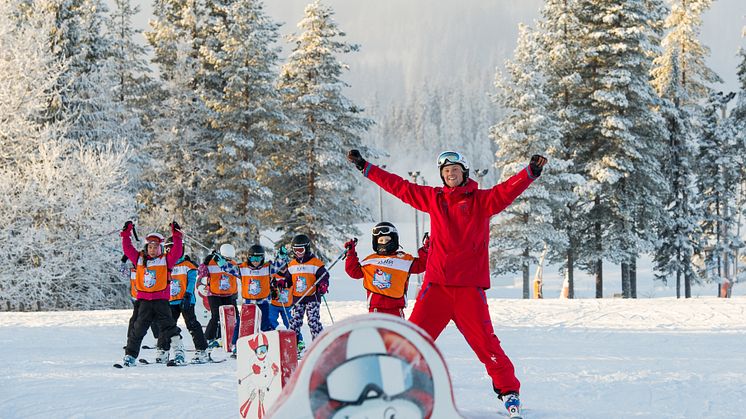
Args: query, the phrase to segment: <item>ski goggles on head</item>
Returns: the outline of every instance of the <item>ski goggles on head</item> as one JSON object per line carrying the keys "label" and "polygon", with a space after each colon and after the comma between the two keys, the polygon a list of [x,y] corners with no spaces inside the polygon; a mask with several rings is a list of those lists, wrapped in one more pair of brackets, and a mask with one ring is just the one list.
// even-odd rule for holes
{"label": "ski goggles on head", "polygon": [[[353,404],[362,404],[366,399],[383,397],[384,395],[390,398],[403,394],[413,387],[412,366],[400,359],[389,355],[375,354],[370,354],[351,359],[340,365],[330,372],[326,380],[329,398],[336,401]],[[372,390],[376,396],[369,395]]]}
{"label": "ski goggles on head", "polygon": [[393,233],[397,233],[398,235],[398,232],[396,228],[391,226],[377,226],[372,229],[372,232],[373,236],[385,235],[389,235]]}
{"label": "ski goggles on head", "polygon": [[437,159],[437,164],[439,168],[449,164],[459,164],[465,167],[463,168],[468,168],[468,164],[465,157],[459,153],[454,151],[445,151],[440,154]]}
{"label": "ski goggles on head", "polygon": [[249,261],[253,263],[261,263],[264,258],[264,256],[255,256],[253,255],[249,257]]}

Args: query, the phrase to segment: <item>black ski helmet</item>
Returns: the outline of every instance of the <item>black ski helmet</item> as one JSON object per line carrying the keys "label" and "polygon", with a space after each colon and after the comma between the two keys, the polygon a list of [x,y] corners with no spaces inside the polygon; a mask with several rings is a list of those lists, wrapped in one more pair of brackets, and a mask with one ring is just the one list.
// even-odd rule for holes
{"label": "black ski helmet", "polygon": [[[258,244],[255,244],[250,247],[248,251],[248,256],[250,260],[253,257],[261,257],[261,260],[259,264],[260,265],[264,264],[265,260],[265,251],[264,247]],[[251,260],[248,261],[251,262]]]}
{"label": "black ski helmet", "polygon": [[[397,229],[391,222],[382,222],[375,225],[372,230],[372,246],[375,252],[382,255],[390,255],[395,253],[399,248],[399,238]],[[378,237],[387,236],[392,240],[385,244],[378,244]]]}
{"label": "black ski helmet", "polygon": [[303,247],[305,254],[310,253],[311,240],[307,235],[303,234],[298,234],[293,238],[291,242],[293,249]]}

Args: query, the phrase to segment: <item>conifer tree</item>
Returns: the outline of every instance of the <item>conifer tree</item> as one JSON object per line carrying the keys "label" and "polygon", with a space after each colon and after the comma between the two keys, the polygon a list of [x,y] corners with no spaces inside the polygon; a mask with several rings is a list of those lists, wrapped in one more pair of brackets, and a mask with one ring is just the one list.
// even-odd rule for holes
{"label": "conifer tree", "polygon": [[369,217],[365,208],[356,198],[355,187],[359,179],[345,159],[347,150],[355,148],[367,153],[368,149],[363,145],[361,136],[373,122],[362,116],[362,110],[344,95],[343,89],[348,86],[341,78],[346,65],[339,61],[338,55],[357,51],[359,46],[343,41],[344,34],[333,19],[334,11],[317,0],[306,7],[304,16],[297,26],[302,31],[291,38],[294,47],[282,69],[279,82],[286,113],[299,129],[289,135],[289,145],[283,149],[285,157],[281,163],[287,180],[277,196],[275,211],[278,221],[286,225],[285,240],[289,240],[294,234],[303,233],[310,236],[322,254],[337,253],[333,243],[357,233],[353,223]]}
{"label": "conifer tree", "polygon": [[153,163],[145,168],[142,179],[143,187],[137,197],[141,205],[141,222],[153,225],[161,225],[173,219],[180,220],[185,229],[193,233],[207,230],[206,213],[212,208],[208,206],[209,179],[206,175],[207,168],[203,163],[204,157],[215,148],[206,125],[208,110],[197,94],[197,73],[199,68],[197,32],[205,13],[199,2],[192,0],[157,0],[153,7],[154,18],[150,22],[151,30],[144,33],[153,50],[152,62],[157,65],[162,92],[157,103],[157,112],[152,123],[154,139],[139,151],[153,156]]}
{"label": "conifer tree", "polygon": [[668,186],[660,174],[659,163],[664,146],[661,116],[653,110],[658,100],[648,80],[651,62],[651,36],[655,35],[649,14],[650,10],[646,1],[638,0],[619,3],[600,0],[580,0],[579,5],[579,21],[588,28],[581,41],[585,51],[580,71],[584,92],[579,101],[580,118],[578,151],[584,156],[583,168],[589,183],[589,209],[584,217],[585,243],[589,252],[583,258],[584,267],[596,275],[596,298],[602,297],[603,277],[603,260],[608,259],[622,265],[622,289],[625,297],[633,297],[629,271],[641,252],[650,248],[654,236],[655,221],[661,216],[661,199]]}
{"label": "conifer tree", "polygon": [[203,31],[212,38],[202,43],[199,56],[201,64],[198,78],[210,81],[198,91],[210,112],[209,125],[216,133],[216,148],[204,158],[210,170],[212,192],[219,200],[208,218],[221,228],[214,232],[217,240],[230,241],[240,248],[246,249],[259,240],[260,230],[269,226],[267,218],[272,206],[272,193],[269,187],[279,174],[272,159],[280,147],[285,147],[286,137],[282,134],[290,130],[288,120],[284,114],[280,96],[275,84],[279,50],[276,44],[279,26],[266,15],[262,2],[255,0],[239,0],[231,2],[209,2],[210,15],[221,17],[210,20]]}
{"label": "conifer tree", "polygon": [[524,168],[532,154],[544,154],[552,162],[539,182],[520,196],[512,205],[500,214],[492,229],[494,248],[492,259],[496,273],[513,272],[520,269],[523,275],[523,298],[529,298],[529,266],[538,262],[537,253],[547,247],[564,249],[567,245],[567,237],[564,231],[555,228],[553,214],[564,211],[569,202],[577,200],[573,190],[576,185],[582,182],[582,177],[564,172],[572,163],[561,158],[566,154],[562,144],[561,126],[556,114],[550,110],[550,102],[541,65],[536,62],[544,59],[538,44],[539,34],[522,25],[519,29],[519,41],[512,60],[506,64],[508,74],[497,78],[496,82],[498,103],[507,111],[507,116],[492,128],[492,135],[497,145],[496,166],[502,169],[502,182]]}

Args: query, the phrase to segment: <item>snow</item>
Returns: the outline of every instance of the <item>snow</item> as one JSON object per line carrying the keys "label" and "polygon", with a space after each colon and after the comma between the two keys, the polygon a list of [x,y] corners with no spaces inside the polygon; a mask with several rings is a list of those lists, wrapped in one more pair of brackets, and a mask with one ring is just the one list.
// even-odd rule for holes
{"label": "snow", "polygon": [[[516,365],[527,419],[550,418],[744,418],[743,407],[746,395],[746,297],[740,296],[727,300],[710,297],[677,300],[671,297],[633,300],[611,299],[546,300],[488,299],[497,336]],[[0,382],[3,386],[0,405],[3,418],[67,417],[140,417],[237,417],[235,361],[170,369],[157,365],[118,370],[110,365],[121,360],[129,309],[79,312],[0,313]],[[499,406],[485,371],[452,323],[437,340],[451,374],[458,407],[466,418],[494,418]],[[332,301],[328,304],[336,321],[366,312],[362,299],[351,301]],[[322,310],[322,322],[327,326],[331,323],[326,310]],[[153,351],[143,350],[141,356],[153,358]],[[143,343],[155,344],[150,334]]]}

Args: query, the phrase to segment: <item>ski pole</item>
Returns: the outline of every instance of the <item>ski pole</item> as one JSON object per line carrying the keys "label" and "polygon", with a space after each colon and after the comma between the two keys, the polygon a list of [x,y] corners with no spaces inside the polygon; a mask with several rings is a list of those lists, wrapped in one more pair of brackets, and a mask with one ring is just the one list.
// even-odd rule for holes
{"label": "ski pole", "polygon": [[[314,288],[318,283],[326,275],[328,276],[331,269],[337,262],[345,257],[348,249],[346,247],[343,252],[337,257],[329,267],[327,267],[325,273],[314,282],[311,287],[309,287],[306,291],[295,303],[296,304],[300,303],[308,294],[312,288]],[[355,238],[353,242],[357,243],[357,238]]]}
{"label": "ski pole", "polygon": [[181,229],[176,229],[180,232],[181,232],[184,237],[200,246],[209,252],[211,252],[214,250],[209,248],[190,235],[185,232]]}
{"label": "ski pole", "polygon": [[334,320],[331,312],[329,306],[325,297],[325,295],[322,295],[322,298],[326,307],[332,324],[334,324]]}

